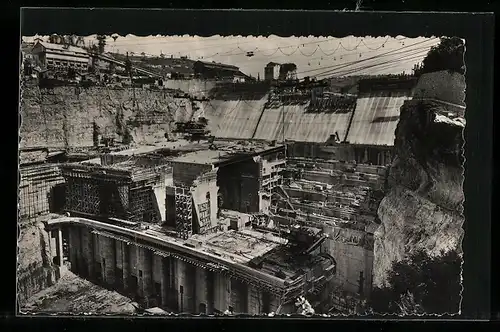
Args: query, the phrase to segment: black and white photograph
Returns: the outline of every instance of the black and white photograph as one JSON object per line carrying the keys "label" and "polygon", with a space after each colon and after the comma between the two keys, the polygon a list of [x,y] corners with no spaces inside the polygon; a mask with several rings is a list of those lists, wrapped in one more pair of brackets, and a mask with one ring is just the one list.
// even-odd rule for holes
{"label": "black and white photograph", "polygon": [[77,35],[59,33],[26,35],[21,30],[20,114],[17,291],[18,310],[21,315],[163,315],[301,317],[365,317],[388,314],[400,316],[461,314],[464,204],[466,39],[454,35],[428,37],[351,35],[346,37],[257,35],[160,35],[138,36],[124,33]]}

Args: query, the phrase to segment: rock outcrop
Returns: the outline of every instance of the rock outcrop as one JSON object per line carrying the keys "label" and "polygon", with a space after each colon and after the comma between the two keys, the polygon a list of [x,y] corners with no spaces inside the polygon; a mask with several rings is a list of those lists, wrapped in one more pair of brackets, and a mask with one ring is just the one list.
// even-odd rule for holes
{"label": "rock outcrop", "polygon": [[53,264],[52,259],[55,249],[51,244],[50,235],[45,231],[44,226],[41,222],[31,224],[26,224],[21,226],[18,242],[17,289],[18,293],[18,304],[22,306],[30,297],[44,289],[54,284],[60,278],[59,269]]}
{"label": "rock outcrop", "polygon": [[124,136],[130,135],[134,143],[147,144],[165,140],[165,133],[170,133],[174,126],[174,121],[187,121],[193,113],[192,104],[187,98],[175,98],[164,91],[158,90],[123,88],[93,87],[86,88],[67,86],[63,86],[52,88],[40,88],[34,85],[25,85],[22,89],[20,111],[21,115],[20,142],[21,147],[47,146],[52,147],[89,147],[93,145],[95,128],[101,137],[113,138],[118,142],[124,141]]}
{"label": "rock outcrop", "polygon": [[[422,249],[432,256],[452,250],[460,251],[463,234],[462,226],[464,221],[463,210],[464,195],[463,190],[463,166],[464,158],[463,153],[465,120],[461,117],[450,118],[449,105],[436,101],[422,98],[408,101],[402,106],[400,120],[396,130],[395,149],[396,155],[389,173],[389,192],[379,205],[378,214],[382,224],[375,234],[373,283],[376,288],[386,285],[386,277],[393,263],[402,260],[410,254]],[[447,88],[465,89],[461,85]]]}

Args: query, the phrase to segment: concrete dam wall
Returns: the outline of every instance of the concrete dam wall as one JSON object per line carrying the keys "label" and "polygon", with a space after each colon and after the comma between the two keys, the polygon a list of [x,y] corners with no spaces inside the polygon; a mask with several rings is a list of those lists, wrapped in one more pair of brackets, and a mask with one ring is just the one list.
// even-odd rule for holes
{"label": "concrete dam wall", "polygon": [[259,123],[260,116],[264,110],[264,106],[267,100],[267,97],[257,100],[214,100],[203,102],[203,108],[205,116],[209,121],[209,128],[214,136],[221,138],[230,138],[251,139]]}
{"label": "concrete dam wall", "polygon": [[[112,137],[118,142],[123,141],[126,134],[130,134],[135,144],[151,144],[163,141],[166,133],[171,134],[175,121],[187,121],[204,115],[209,121],[208,128],[216,138],[238,139],[279,140],[285,139],[294,141],[323,143],[337,133],[342,141],[346,136],[349,143],[358,144],[392,145],[394,140],[394,131],[399,120],[399,109],[408,96],[403,93],[374,93],[360,96],[354,111],[341,112],[331,111],[309,111],[307,102],[301,105],[287,105],[274,108],[265,108],[269,95],[252,99],[230,98],[218,98],[206,101],[197,101],[186,98],[175,97],[166,91],[127,88],[113,89],[102,87],[83,88],[73,87],[59,87],[51,89],[41,89],[35,86],[23,87],[21,107],[21,147],[45,146],[58,148],[73,147],[88,147],[93,145],[94,126],[96,124],[100,137]],[[171,80],[169,84],[193,95],[214,88],[208,86],[214,82]]]}
{"label": "concrete dam wall", "polygon": [[410,92],[377,92],[363,93],[358,96],[356,107],[349,132],[347,136],[347,141],[352,144],[382,145],[391,146],[394,144],[395,134],[396,127],[400,118],[400,109],[404,102],[410,98]]}

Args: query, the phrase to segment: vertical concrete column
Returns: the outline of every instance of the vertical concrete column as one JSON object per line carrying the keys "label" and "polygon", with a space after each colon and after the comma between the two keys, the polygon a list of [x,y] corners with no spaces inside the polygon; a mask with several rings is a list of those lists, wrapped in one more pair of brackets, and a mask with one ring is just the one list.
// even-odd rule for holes
{"label": "vertical concrete column", "polygon": [[180,312],[185,312],[187,304],[186,298],[185,293],[186,295],[186,288],[185,290],[186,285],[185,274],[185,264],[182,260],[176,259],[175,260],[176,280],[176,284],[178,295],[178,308]]}
{"label": "vertical concrete column", "polygon": [[143,284],[143,295],[149,303],[149,298],[152,294],[152,254],[153,254],[150,250],[145,248],[141,248],[142,252],[142,264],[142,268],[143,278],[142,276]]}
{"label": "vertical concrete column", "polygon": [[253,285],[249,285],[248,288],[248,313],[251,314],[260,314],[261,310],[261,301],[260,294],[261,296],[259,289],[257,288]]}
{"label": "vertical concrete column", "polygon": [[86,262],[88,270],[88,275],[91,280],[95,277],[95,268],[94,263],[95,259],[94,258],[95,254],[94,237],[90,230],[91,229],[85,228],[85,230],[83,233],[83,237],[86,243],[84,243],[84,250],[86,257]]}
{"label": "vertical concrete column", "polygon": [[[77,242],[75,253],[76,251],[76,258],[78,273],[79,275],[83,275],[82,274],[82,270],[85,271],[86,267],[85,261],[83,258],[83,252],[82,233],[86,230],[82,227],[77,227],[73,228],[75,232],[76,243]],[[83,273],[86,277],[86,272],[83,272]]]}
{"label": "vertical concrete column", "polygon": [[198,304],[196,303],[197,295],[197,288],[196,271],[196,267],[193,265],[188,263],[187,266],[186,276],[187,278],[187,283],[186,281],[187,286],[185,289],[187,290],[188,306],[187,311],[190,313],[197,313],[198,311]]}
{"label": "vertical concrete column", "polygon": [[241,282],[241,288],[239,292],[240,296],[240,307],[241,313],[248,313],[249,306],[248,305],[248,300],[249,294],[248,290],[249,286],[246,282]]}
{"label": "vertical concrete column", "polygon": [[223,312],[228,309],[231,302],[231,287],[229,277],[220,273],[216,273],[216,280],[219,282],[216,282],[216,290],[215,288],[216,295],[216,299],[218,299],[218,303],[216,303],[215,308]]}
{"label": "vertical concrete column", "polygon": [[62,228],[58,228],[57,233],[57,255],[59,258],[59,266],[61,266],[61,268],[64,264],[63,253],[63,243]]}
{"label": "vertical concrete column", "polygon": [[195,277],[196,285],[196,290],[195,292],[196,296],[195,305],[197,309],[196,311],[199,311],[200,304],[205,304],[205,307],[208,307],[207,302],[207,295],[206,270],[200,267],[195,267],[196,271],[196,279]]}
{"label": "vertical concrete column", "polygon": [[272,294],[270,294],[270,300],[271,298],[270,305],[270,312],[276,312],[280,304],[280,300],[276,295]]}
{"label": "vertical concrete column", "polygon": [[79,274],[78,267],[77,247],[80,244],[77,241],[78,234],[77,232],[78,230],[75,225],[74,227],[69,227],[68,231],[69,235],[69,259],[71,266],[71,271],[76,274]]}
{"label": "vertical concrete column", "polygon": [[91,260],[89,254],[88,228],[82,227],[80,230],[81,251],[82,259],[82,266],[81,268],[82,272],[85,277],[89,277],[90,275],[90,264]]}
{"label": "vertical concrete column", "polygon": [[122,250],[122,263],[123,283],[123,288],[126,292],[127,291],[129,287],[130,265],[130,251],[129,253],[130,247],[131,246],[124,242],[121,242]]}
{"label": "vertical concrete column", "polygon": [[215,287],[214,280],[215,276],[213,271],[211,271],[207,270],[205,274],[206,281],[207,297],[207,313],[209,314],[213,314],[214,312],[214,302],[215,304],[214,291]]}
{"label": "vertical concrete column", "polygon": [[160,272],[161,288],[161,293],[160,295],[161,299],[162,307],[166,307],[168,306],[167,301],[168,281],[169,283],[168,276],[168,262],[167,258],[161,256],[159,260],[160,264],[160,269],[159,267]]}
{"label": "vertical concrete column", "polygon": [[104,271],[104,280],[107,285],[114,285],[115,281],[116,256],[115,240],[111,238],[107,237],[102,237],[102,255],[105,261],[104,267],[103,265]]}

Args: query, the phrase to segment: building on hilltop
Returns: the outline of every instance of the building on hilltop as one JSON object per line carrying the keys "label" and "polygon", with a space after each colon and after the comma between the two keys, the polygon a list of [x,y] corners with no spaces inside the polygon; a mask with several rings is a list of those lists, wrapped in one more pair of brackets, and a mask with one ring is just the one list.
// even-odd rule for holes
{"label": "building on hilltop", "polygon": [[297,79],[297,72],[296,74],[297,66],[293,63],[289,63],[281,64],[273,62],[269,62],[264,69],[265,76],[265,80],[270,81],[274,81],[278,80],[282,81],[295,80]]}
{"label": "building on hilltop", "polygon": [[297,68],[296,64],[292,63],[284,63],[286,64],[281,64],[280,67],[279,80],[296,80],[297,78]]}
{"label": "building on hilltop", "polygon": [[90,64],[90,57],[87,51],[82,48],[68,45],[54,44],[45,42],[38,40],[33,47],[32,53],[36,60],[36,64],[42,68],[51,69],[67,69],[72,68],[78,71],[87,71]]}
{"label": "building on hilltop", "polygon": [[269,62],[266,66],[264,70],[265,77],[264,78],[265,80],[270,81],[276,80],[279,78],[280,68],[280,64],[278,63],[273,62]]}

